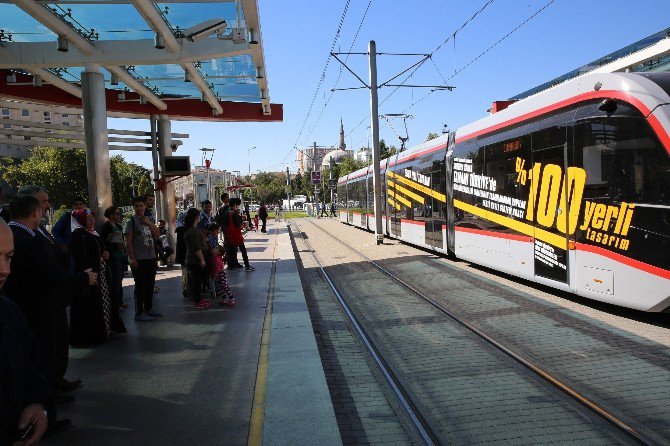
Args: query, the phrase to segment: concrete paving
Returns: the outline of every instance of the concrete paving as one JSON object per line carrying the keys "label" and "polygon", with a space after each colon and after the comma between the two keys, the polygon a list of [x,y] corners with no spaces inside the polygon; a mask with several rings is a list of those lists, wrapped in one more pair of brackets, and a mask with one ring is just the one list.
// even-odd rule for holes
{"label": "concrete paving", "polygon": [[[160,269],[157,279],[158,292],[155,296],[155,309],[163,313],[163,317],[148,323],[134,322],[132,308],[133,278],[124,279],[124,300],[131,305],[123,316],[128,331],[95,348],[72,349],[68,378],[82,378],[84,385],[74,392],[75,402],[59,407],[60,417],[73,419],[73,428],[42,442],[48,445],[155,445],[243,445],[248,444],[254,398],[258,393],[256,382],[266,305],[270,296],[273,301],[265,394],[265,403],[255,421],[262,423],[262,444],[270,445],[314,443],[328,445],[341,444],[339,433],[312,330],[288,233],[284,224],[270,222],[269,233],[249,232],[245,242],[255,272],[230,272],[229,282],[239,302],[235,308],[221,307],[214,302],[210,310],[196,310],[182,298],[180,269]],[[276,262],[275,277],[272,281],[273,266]]]}

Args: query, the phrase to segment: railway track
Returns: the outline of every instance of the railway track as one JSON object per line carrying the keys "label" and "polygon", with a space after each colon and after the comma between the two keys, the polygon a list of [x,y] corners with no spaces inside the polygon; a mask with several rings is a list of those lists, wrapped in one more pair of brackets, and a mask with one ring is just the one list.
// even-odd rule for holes
{"label": "railway track", "polygon": [[[300,236],[319,266],[322,276],[334,293],[397,397],[426,444],[460,443],[472,444],[498,440],[505,443],[536,444],[573,441],[592,444],[655,444],[653,440],[595,402],[457,315],[417,288],[371,259],[359,250],[308,220],[292,224],[298,227]],[[356,264],[356,277],[334,267],[323,266],[302,229],[304,222],[360,258],[362,262]],[[427,360],[416,366],[416,356],[404,357],[405,348],[390,347],[386,341],[390,331],[401,331],[406,341],[417,348]],[[361,299],[356,281],[383,284],[384,298]],[[443,368],[445,376],[441,378],[439,363],[446,358],[462,361],[461,367],[451,368],[457,378],[450,381],[449,367]],[[443,393],[460,394],[461,398],[473,400],[468,404],[449,405],[450,398],[439,398]],[[421,352],[425,333],[410,327],[426,329],[437,348]],[[398,297],[419,313],[400,313],[392,301]],[[370,308],[387,308],[395,317],[389,319],[385,313],[370,316]],[[473,431],[473,426],[479,426],[480,432]],[[486,391],[478,392],[478,388],[488,387]],[[420,307],[414,304],[417,300],[422,303]],[[515,392],[523,396],[516,399]],[[486,377],[490,369],[492,376]]]}

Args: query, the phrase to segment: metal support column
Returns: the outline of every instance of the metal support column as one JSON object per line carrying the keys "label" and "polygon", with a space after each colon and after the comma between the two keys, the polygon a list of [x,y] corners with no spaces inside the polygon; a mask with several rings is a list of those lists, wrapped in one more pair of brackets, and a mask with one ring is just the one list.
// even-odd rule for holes
{"label": "metal support column", "polygon": [[383,243],[384,236],[382,222],[381,189],[380,158],[379,135],[378,96],[377,76],[376,55],[376,44],[374,40],[369,41],[369,70],[370,92],[371,123],[373,146],[372,154],[373,164],[373,178],[374,200],[375,224],[375,232],[377,245]]}
{"label": "metal support column", "polygon": [[157,143],[156,118],[154,114],[150,114],[151,149],[153,165],[153,179],[155,202],[155,216],[157,221],[160,219],[165,219],[165,216],[162,211],[164,207],[162,204],[162,193],[157,188],[159,177],[159,161]]}
{"label": "metal support column", "polygon": [[111,176],[109,155],[105,87],[104,75],[99,71],[99,66],[95,64],[87,64],[81,76],[83,117],[84,125],[84,138],[86,145],[86,157],[89,199],[89,206],[96,214],[98,225],[102,223],[105,209],[112,204]]}
{"label": "metal support column", "polygon": [[[318,220],[319,216],[319,204],[318,185],[312,181],[312,185],[314,186],[314,201],[315,203],[314,208],[315,216]],[[312,157],[313,165],[313,172],[317,171],[317,146],[315,141],[314,146]]]}
{"label": "metal support column", "polygon": [[[334,160],[332,156],[330,157],[329,170],[329,180],[333,179],[333,170]],[[334,191],[331,187],[330,185],[330,181],[328,186],[330,190],[330,199],[331,207],[334,199]]]}
{"label": "metal support column", "polygon": [[[174,249],[176,246],[176,240],[175,233],[177,212],[176,212],[174,188],[173,183],[168,183],[165,187],[161,194],[162,202],[162,206],[164,217],[168,230],[170,244]],[[165,156],[172,156],[171,123],[167,115],[159,115],[158,122],[158,151],[160,167],[163,172],[165,169]]]}

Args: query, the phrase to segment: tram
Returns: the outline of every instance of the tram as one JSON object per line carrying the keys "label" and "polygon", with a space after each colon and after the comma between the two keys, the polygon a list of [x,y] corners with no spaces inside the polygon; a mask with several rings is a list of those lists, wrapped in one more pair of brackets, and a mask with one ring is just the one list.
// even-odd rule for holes
{"label": "tram", "polygon": [[[670,304],[670,73],[607,73],[582,76],[515,103],[505,109],[381,162],[382,219],[386,236],[582,296],[634,309],[652,312],[667,310]],[[339,221],[374,231],[372,166],[339,178],[337,193]]]}

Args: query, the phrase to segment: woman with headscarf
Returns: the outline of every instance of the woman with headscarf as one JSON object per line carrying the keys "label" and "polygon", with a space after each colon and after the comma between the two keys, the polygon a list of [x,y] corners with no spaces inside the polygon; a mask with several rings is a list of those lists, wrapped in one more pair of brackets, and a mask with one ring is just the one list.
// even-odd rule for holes
{"label": "woman with headscarf", "polygon": [[111,275],[110,289],[113,308],[124,310],[129,305],[123,303],[123,291],[122,287],[123,271],[123,262],[127,255],[125,244],[125,239],[123,233],[123,228],[120,223],[122,216],[121,208],[114,206],[110,206],[105,210],[104,215],[108,221],[101,226],[100,236],[105,243],[106,249],[109,253],[109,258],[107,262]]}
{"label": "woman with headscarf", "polygon": [[126,329],[119,315],[118,308],[114,307],[110,291],[111,276],[107,263],[109,259],[109,254],[104,242],[94,229],[95,223],[95,215],[88,209],[73,210],[72,216],[81,226],[72,232],[70,243],[70,251],[74,261],[76,271],[82,271],[91,270],[98,273],[98,284],[74,293],[70,315],[70,341],[72,346],[82,346],[99,344],[105,341],[114,333],[125,333]]}

